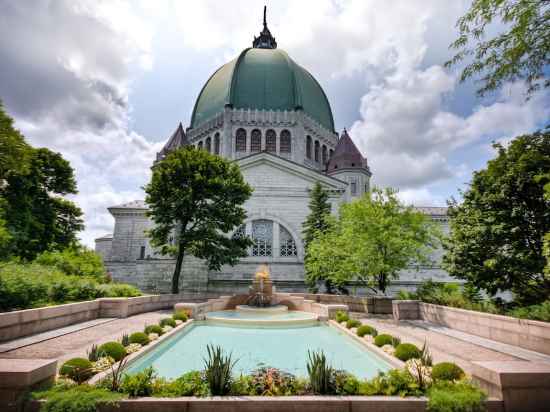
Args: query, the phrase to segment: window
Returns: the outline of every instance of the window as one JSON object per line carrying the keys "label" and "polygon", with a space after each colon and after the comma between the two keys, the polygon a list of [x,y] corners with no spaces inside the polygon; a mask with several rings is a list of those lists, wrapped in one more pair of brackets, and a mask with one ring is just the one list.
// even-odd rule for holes
{"label": "window", "polygon": [[327,162],[328,161],[327,146],[323,145],[322,148],[322,163],[324,166]]}
{"label": "window", "polygon": [[273,228],[273,222],[269,220],[256,220],[252,222],[252,239],[254,243],[252,247],[252,256],[272,256]]}
{"label": "window", "polygon": [[246,152],[246,148],[247,142],[246,143],[247,137],[246,130],[241,128],[239,128],[236,133],[236,151],[239,152]]}
{"label": "window", "polygon": [[205,147],[206,151],[210,153],[212,148],[211,139],[209,136],[206,140],[206,142]]}
{"label": "window", "polygon": [[319,162],[319,152],[320,146],[319,141],[315,141],[314,150],[314,158],[315,162]]}
{"label": "window", "polygon": [[354,181],[352,181],[351,184],[351,194],[353,195],[357,194],[357,183]]}
{"label": "window", "polygon": [[145,251],[146,247],[145,246],[141,246],[140,249],[140,255],[139,259],[144,259],[145,257]]}
{"label": "window", "polygon": [[284,227],[280,226],[280,232],[279,236],[280,244],[280,256],[282,257],[297,256],[297,249],[294,240],[288,231]]}
{"label": "window", "polygon": [[311,159],[312,155],[312,141],[311,136],[308,135],[306,138],[306,157],[309,159]]}
{"label": "window", "polygon": [[198,149],[203,149],[203,143],[201,140],[198,144]]}
{"label": "window", "polygon": [[291,135],[289,131],[285,129],[285,130],[281,131],[280,138],[280,153],[291,153]]}
{"label": "window", "polygon": [[334,153],[334,152],[331,148],[329,151],[329,159],[332,158],[332,157]]}
{"label": "window", "polygon": [[276,152],[276,134],[274,130],[270,129],[266,131],[266,150],[269,152]]}
{"label": "window", "polygon": [[251,144],[250,151],[253,152],[257,152],[261,151],[261,134],[260,130],[256,129],[254,129],[251,134]]}
{"label": "window", "polygon": [[220,134],[218,133],[216,133],[214,137],[214,153],[216,154],[220,154]]}

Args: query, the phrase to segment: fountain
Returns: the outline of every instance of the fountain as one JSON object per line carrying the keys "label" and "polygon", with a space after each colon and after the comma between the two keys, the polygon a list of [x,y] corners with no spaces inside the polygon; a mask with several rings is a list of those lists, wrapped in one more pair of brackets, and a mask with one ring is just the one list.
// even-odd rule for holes
{"label": "fountain", "polygon": [[239,305],[235,308],[239,311],[270,313],[279,313],[288,311],[288,307],[284,305],[273,305],[272,302],[274,287],[270,278],[270,273],[267,264],[262,264],[256,272],[252,284],[249,289],[249,295],[245,305]]}

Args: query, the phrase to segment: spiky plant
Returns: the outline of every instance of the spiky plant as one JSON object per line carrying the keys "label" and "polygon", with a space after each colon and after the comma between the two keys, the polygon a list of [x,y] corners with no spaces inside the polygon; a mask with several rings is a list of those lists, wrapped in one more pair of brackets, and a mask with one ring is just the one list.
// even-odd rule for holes
{"label": "spiky plant", "polygon": [[219,346],[208,345],[207,350],[208,356],[204,359],[205,365],[205,376],[210,388],[211,395],[218,396],[229,394],[231,388],[232,374],[232,370],[236,362],[232,360],[232,354],[225,355],[223,349]]}
{"label": "spiky plant", "polygon": [[130,343],[129,339],[129,335],[126,333],[124,333],[121,338],[120,343],[125,347],[129,345]]}
{"label": "spiky plant", "polygon": [[318,394],[327,394],[331,393],[332,387],[331,383],[333,374],[334,373],[333,369],[327,361],[326,357],[323,351],[316,352],[308,350],[308,358],[307,369],[310,381],[310,384],[313,391]]}
{"label": "spiky plant", "polygon": [[87,356],[89,361],[92,362],[96,362],[100,357],[99,348],[98,350],[98,345],[94,344],[93,343],[91,347],[87,352]]}

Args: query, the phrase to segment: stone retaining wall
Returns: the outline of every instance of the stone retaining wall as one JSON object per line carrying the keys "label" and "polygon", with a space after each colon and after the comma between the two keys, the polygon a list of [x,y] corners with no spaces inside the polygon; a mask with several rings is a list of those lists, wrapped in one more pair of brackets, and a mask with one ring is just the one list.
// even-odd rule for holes
{"label": "stone retaining wall", "polygon": [[292,293],[293,296],[300,296],[319,303],[328,304],[340,304],[347,305],[350,312],[361,312],[373,314],[392,314],[392,298],[379,296],[362,296],[342,295],[320,294]]}
{"label": "stone retaining wall", "polygon": [[550,323],[516,318],[431,304],[417,301],[393,301],[393,308],[394,320],[419,319],[485,338],[546,354],[550,354]]}

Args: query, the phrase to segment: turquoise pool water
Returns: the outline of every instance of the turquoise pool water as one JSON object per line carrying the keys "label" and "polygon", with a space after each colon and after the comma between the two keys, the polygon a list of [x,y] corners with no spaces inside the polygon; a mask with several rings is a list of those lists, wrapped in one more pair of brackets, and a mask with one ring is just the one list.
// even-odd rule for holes
{"label": "turquoise pool water", "polygon": [[234,368],[234,373],[248,373],[262,364],[278,368],[299,376],[307,376],[306,363],[308,349],[313,350],[323,349],[334,368],[346,370],[361,378],[369,378],[377,375],[379,371],[387,371],[392,367],[375,354],[370,352],[336,329],[324,324],[313,326],[294,328],[228,327],[197,322],[169,340],[162,343],[150,352],[133,362],[128,369],[129,374],[138,372],[152,365],[159,375],[168,378],[175,378],[190,370],[203,370],[207,344],[221,345],[226,351],[233,353],[233,358],[238,360]]}

